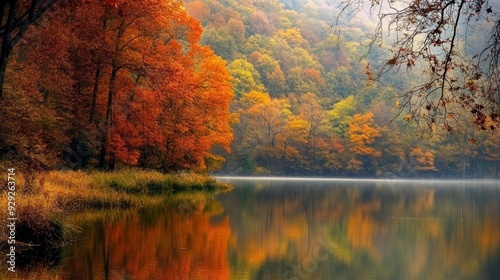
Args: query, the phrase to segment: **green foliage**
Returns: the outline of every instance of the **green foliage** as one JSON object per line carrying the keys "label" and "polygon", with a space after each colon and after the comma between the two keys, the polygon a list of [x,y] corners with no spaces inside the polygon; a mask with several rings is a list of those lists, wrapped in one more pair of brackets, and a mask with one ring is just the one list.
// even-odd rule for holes
{"label": "green foliage", "polygon": [[351,95],[335,104],[332,109],[328,112],[328,116],[331,121],[334,128],[338,135],[346,135],[349,123],[356,111],[356,102],[353,96]]}
{"label": "green foliage", "polygon": [[241,97],[245,93],[255,90],[261,91],[264,89],[260,79],[261,78],[259,72],[255,69],[253,65],[245,60],[241,59],[237,59],[228,65],[228,70],[233,78],[232,83],[234,92],[237,97]]}
{"label": "green foliage", "polygon": [[226,60],[231,60],[235,57],[236,53],[236,41],[229,30],[221,28],[210,28],[205,30],[201,42],[203,44],[208,45],[213,49],[216,54],[220,56]]}
{"label": "green foliage", "polygon": [[246,42],[244,46],[242,46],[245,54],[249,55],[255,52],[259,52],[264,54],[273,55],[274,51],[277,46],[277,45],[276,41],[272,38],[268,36],[265,36],[261,34],[254,34],[247,38]]}

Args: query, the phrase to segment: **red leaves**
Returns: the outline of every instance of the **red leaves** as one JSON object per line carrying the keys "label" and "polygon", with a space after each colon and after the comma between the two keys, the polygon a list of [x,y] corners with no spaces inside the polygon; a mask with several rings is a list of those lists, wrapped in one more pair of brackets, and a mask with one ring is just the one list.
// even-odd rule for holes
{"label": "red leaves", "polygon": [[397,58],[393,58],[389,59],[386,63],[388,65],[396,65],[398,63]]}
{"label": "red leaves", "polygon": [[[58,149],[63,150],[61,142],[69,142],[68,135],[77,138],[81,131],[92,136],[87,138],[93,152],[101,150],[100,164],[117,161],[127,165],[140,165],[167,170],[195,168],[205,168],[205,159],[211,157],[211,150],[214,145],[219,145],[228,150],[232,135],[230,128],[229,102],[233,96],[225,63],[208,48],[199,46],[198,41],[202,32],[201,25],[176,1],[137,0],[133,1],[115,0],[80,0],[70,7],[60,7],[59,14],[39,28],[24,48],[25,61],[21,68],[26,70],[16,72],[16,91],[35,93],[37,106],[50,112],[30,114],[35,118],[42,118],[48,125],[40,125],[32,131],[54,131],[48,136],[57,140]],[[32,106],[24,102],[26,109]]]}
{"label": "red leaves", "polygon": [[475,81],[471,79],[467,81],[465,85],[465,88],[472,92],[474,92],[478,89],[478,85],[477,85],[476,81]]}

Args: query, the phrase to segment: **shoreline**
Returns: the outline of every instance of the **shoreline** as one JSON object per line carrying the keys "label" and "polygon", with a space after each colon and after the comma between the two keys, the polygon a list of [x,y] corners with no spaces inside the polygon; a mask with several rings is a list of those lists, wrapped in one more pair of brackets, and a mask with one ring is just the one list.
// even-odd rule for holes
{"label": "shoreline", "polygon": [[[154,171],[135,169],[127,169],[123,170],[106,172],[100,171],[49,171],[36,174],[36,178],[27,183],[20,172],[16,197],[16,233],[15,248],[18,253],[42,247],[56,248],[62,246],[66,241],[68,233],[72,231],[71,226],[67,224],[66,219],[69,215],[89,210],[104,209],[131,209],[149,206],[159,203],[172,194],[182,192],[205,192],[216,193],[230,191],[233,187],[226,183],[216,181],[214,177],[208,175],[195,173],[171,174],[166,174]],[[2,232],[0,236],[0,248],[8,248],[12,245],[9,241],[7,233]],[[0,200],[5,208],[8,204],[8,196],[4,194]],[[7,213],[1,213],[2,221],[7,221]]]}

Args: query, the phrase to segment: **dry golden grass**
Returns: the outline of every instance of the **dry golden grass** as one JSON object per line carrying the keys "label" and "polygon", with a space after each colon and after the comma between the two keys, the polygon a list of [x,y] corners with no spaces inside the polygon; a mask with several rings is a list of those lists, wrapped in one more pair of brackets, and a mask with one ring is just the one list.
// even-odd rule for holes
{"label": "dry golden grass", "polygon": [[[153,204],[164,200],[165,196],[172,192],[198,190],[221,191],[229,190],[230,186],[218,183],[213,179],[205,175],[193,174],[164,174],[159,172],[128,169],[114,172],[51,171],[35,175],[30,174],[29,186],[22,173],[16,174],[16,215],[18,219],[18,224],[24,232],[15,237],[20,241],[27,242],[36,242],[33,234],[38,232],[46,237],[53,236],[53,242],[58,242],[61,234],[53,231],[62,226],[62,221],[66,215],[87,209],[130,208]],[[7,208],[8,196],[5,192],[0,199],[0,204]],[[4,243],[7,237],[5,232],[0,237],[0,242]],[[7,213],[3,210],[0,215],[2,219],[6,218]]]}

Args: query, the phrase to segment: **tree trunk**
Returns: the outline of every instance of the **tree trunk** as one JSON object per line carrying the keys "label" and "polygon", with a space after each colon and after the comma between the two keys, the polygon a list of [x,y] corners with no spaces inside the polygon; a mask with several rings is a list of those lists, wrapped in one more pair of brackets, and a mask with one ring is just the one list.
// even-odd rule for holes
{"label": "tree trunk", "polygon": [[115,67],[111,74],[109,85],[108,98],[106,114],[103,135],[101,149],[99,157],[99,167],[104,169],[106,162],[107,146],[108,146],[110,130],[112,125],[112,113],[113,99],[115,92],[115,85],[117,73],[119,69]]}
{"label": "tree trunk", "polygon": [[[5,23],[5,28],[3,32],[2,43],[0,55],[0,100],[3,96],[3,87],[5,75],[6,70],[9,56],[13,46],[11,37],[13,26],[15,14],[15,10],[17,2],[16,0],[9,0],[9,10],[6,25]],[[2,3],[1,10],[2,14],[0,20],[1,18],[0,24],[2,23],[5,10],[7,4],[6,1]]]}
{"label": "tree trunk", "polygon": [[96,109],[97,96],[99,87],[99,81],[101,69],[101,67],[99,64],[96,70],[94,85],[92,95],[92,99],[91,110],[90,114],[89,121],[90,124],[94,123],[95,119]]}

